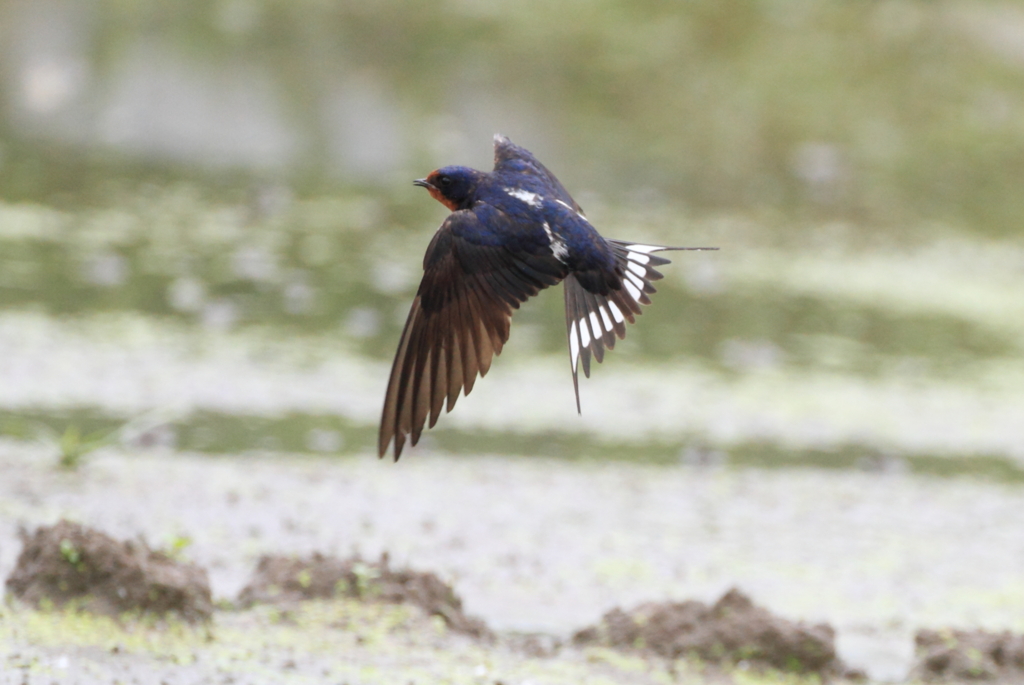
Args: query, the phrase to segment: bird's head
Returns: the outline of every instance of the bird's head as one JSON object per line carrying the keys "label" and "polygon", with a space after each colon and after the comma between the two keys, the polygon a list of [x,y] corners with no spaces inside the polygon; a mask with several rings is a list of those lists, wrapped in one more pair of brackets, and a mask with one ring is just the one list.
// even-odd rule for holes
{"label": "bird's head", "polygon": [[474,194],[477,184],[484,174],[479,171],[465,167],[457,166],[448,166],[433,171],[426,178],[415,180],[413,184],[427,188],[431,196],[453,211],[470,207],[472,203]]}

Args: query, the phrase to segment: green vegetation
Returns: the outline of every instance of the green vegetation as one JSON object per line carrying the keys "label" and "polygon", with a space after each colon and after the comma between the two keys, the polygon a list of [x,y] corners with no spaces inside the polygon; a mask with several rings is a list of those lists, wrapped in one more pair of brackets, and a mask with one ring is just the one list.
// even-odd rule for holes
{"label": "green vegetation", "polygon": [[212,626],[196,627],[174,621],[160,623],[128,617],[119,620],[77,612],[38,612],[15,608],[0,613],[0,658],[8,669],[19,669],[30,678],[58,678],[76,674],[100,681],[124,677],[127,672],[148,676],[179,673],[186,666],[188,673],[272,683],[307,683],[311,678],[330,682],[393,683],[397,679],[422,685],[474,685],[497,682],[591,683],[595,685],[677,683],[684,685],[731,682],[740,685],[812,685],[818,678],[771,671],[719,670],[685,658],[670,662],[598,648],[566,651],[552,658],[529,657],[506,647],[476,643],[449,634],[440,619],[431,619],[412,607],[341,600],[307,602],[285,613],[274,607],[260,607],[240,612],[218,612]]}
{"label": "green vegetation", "polygon": [[[477,160],[487,159],[487,123],[466,112],[491,112],[494,119],[517,122],[572,188],[592,188],[622,202],[649,188],[698,209],[757,210],[770,207],[813,220],[843,218],[877,230],[903,232],[925,220],[951,223],[982,235],[1016,237],[1024,201],[1015,184],[1024,169],[1024,129],[1017,114],[1024,104],[1024,73],[1005,31],[1024,24],[1024,16],[1014,4],[973,0],[937,4],[919,0],[852,3],[793,0],[696,0],[682,4],[617,0],[507,3],[447,2],[411,6],[398,0],[369,3],[273,0],[188,1],[169,8],[155,0],[130,3],[98,2],[85,53],[101,84],[134,54],[142,32],[185,62],[229,70],[242,61],[268,81],[289,122],[307,142],[286,171],[296,184],[323,188],[339,165],[322,114],[326,94],[340,81],[382,105],[398,126],[399,168],[411,171],[451,158],[453,145],[438,144],[443,122],[475,138],[459,142]],[[120,165],[131,178],[161,165],[120,160],[109,152],[69,156],[62,147],[26,146],[7,125],[8,153],[0,173],[9,198],[65,191],[119,172],[81,173],[93,163]],[[363,187],[408,176],[365,176],[349,168],[342,177]]]}
{"label": "green vegetation", "polygon": [[[72,471],[80,467],[85,457],[96,450],[116,442],[118,431],[97,431],[84,436],[80,427],[74,423],[68,423],[62,434],[55,431],[44,422],[35,421],[34,425],[37,430],[37,439],[54,446],[59,454],[57,464],[59,468]],[[6,424],[13,428],[13,435],[20,437],[20,427],[25,423],[21,421],[15,420]]]}
{"label": "green vegetation", "polygon": [[[849,443],[823,448],[784,446],[768,441],[716,446],[696,436],[676,440],[656,439],[610,440],[581,433],[478,430],[472,431],[438,427],[427,437],[431,450],[470,457],[484,454],[551,458],[574,461],[626,461],[636,463],[669,465],[684,464],[699,468],[810,468],[843,469],[883,473],[908,473],[949,478],[979,478],[1001,483],[1024,484],[1024,469],[1016,460],[997,454],[951,454],[884,451],[873,445]],[[372,452],[376,445],[376,427],[356,424],[334,416],[296,414],[275,418],[200,412],[163,425],[174,437],[174,443],[179,450],[220,454],[255,453],[270,451],[297,455],[323,453],[311,436],[320,431],[336,436],[339,456]],[[95,434],[107,435],[123,422],[91,410],[62,414],[0,412],[0,436],[18,437],[19,425],[68,422],[96,429]],[[169,539],[165,551],[174,558],[181,558],[193,540],[183,535]],[[360,574],[360,592],[365,582]]]}

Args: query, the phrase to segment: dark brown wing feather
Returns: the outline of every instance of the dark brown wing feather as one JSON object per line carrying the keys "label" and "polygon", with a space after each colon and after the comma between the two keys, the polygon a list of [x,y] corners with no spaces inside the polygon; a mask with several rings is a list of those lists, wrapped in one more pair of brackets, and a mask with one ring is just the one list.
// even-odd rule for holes
{"label": "dark brown wing feather", "polygon": [[499,354],[508,339],[512,312],[524,301],[544,288],[558,283],[566,275],[566,268],[545,249],[534,255],[512,252],[502,246],[475,243],[471,237],[483,233],[475,213],[465,210],[452,213],[434,236],[424,259],[424,275],[408,316],[393,364],[385,398],[378,442],[379,455],[383,456],[393,440],[395,459],[399,458],[407,438],[415,446],[425,425],[434,426],[445,406],[451,411],[460,393],[470,394],[477,376],[487,374],[494,355]]}

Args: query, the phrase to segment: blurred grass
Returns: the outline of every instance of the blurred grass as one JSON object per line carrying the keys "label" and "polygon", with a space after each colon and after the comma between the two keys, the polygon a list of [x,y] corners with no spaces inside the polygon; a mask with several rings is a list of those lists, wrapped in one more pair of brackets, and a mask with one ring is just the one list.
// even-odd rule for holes
{"label": "blurred grass", "polygon": [[[683,463],[696,469],[737,468],[787,469],[794,468],[845,469],[876,473],[907,473],[944,478],[970,478],[1008,484],[1024,484],[1024,468],[1019,461],[997,454],[934,454],[923,452],[885,450],[871,444],[843,443],[824,448],[781,445],[772,441],[743,441],[730,445],[711,445],[698,435],[663,438],[604,439],[581,432],[540,431],[458,430],[441,426],[424,435],[423,446],[429,452],[462,456],[499,455],[521,458],[551,458],[579,462],[623,462],[671,466]],[[376,448],[376,427],[331,415],[317,415],[295,412],[276,417],[241,415],[203,410],[137,431],[124,438],[110,439],[124,425],[124,421],[92,408],[67,411],[0,411],[0,436],[26,440],[43,432],[56,435],[91,431],[93,436],[108,438],[88,451],[116,443],[142,449],[162,448],[211,454],[319,454],[348,455],[373,453]],[[77,467],[81,457],[69,465],[62,456],[58,465]]]}
{"label": "blurred grass", "polygon": [[[615,1],[494,3],[470,0],[431,3],[256,0],[99,1],[86,8],[54,0],[54,25],[82,13],[67,49],[83,90],[57,113],[26,110],[31,88],[56,88],[45,48],[32,45],[31,3],[0,0],[0,281],[0,313],[36,312],[67,319],[129,313],[217,332],[263,327],[296,344],[306,337],[360,361],[389,359],[417,282],[422,250],[445,213],[408,181],[443,163],[490,164],[490,135],[498,129],[535,151],[574,193],[604,236],[723,247],[719,253],[676,255],[650,311],[619,346],[613,357],[708,371],[723,385],[752,374],[779,373],[770,401],[782,405],[799,394],[793,413],[807,413],[817,386],[800,378],[827,378],[825,394],[858,393],[863,380],[891,379],[963,396],[970,407],[992,401],[1005,414],[1024,353],[1024,247],[1019,238],[1024,195],[1016,188],[1024,170],[1024,10],[1011,3],[978,0],[847,3],[800,0],[694,0],[685,4]],[[284,166],[258,167],[121,148],[100,124],[126,69],[139,61],[141,45],[162,55],[152,76],[230,87],[264,79],[301,144]],[[547,292],[518,311],[507,356],[565,355],[560,296]],[[346,135],[372,140],[374,116],[396,120],[394,163],[380,165],[338,147],[333,97],[372,102]],[[539,429],[515,444],[534,453],[615,454],[622,445],[576,444],[574,435],[552,436]],[[236,449],[250,425],[223,417],[193,449]],[[312,426],[300,421],[266,443],[301,449]],[[484,448],[501,436],[465,434],[445,449]],[[371,441],[369,425],[345,425],[346,450]],[[11,416],[40,408],[8,406]]]}
{"label": "blurred grass", "polygon": [[[326,90],[340,78],[354,75],[385,93],[400,123],[408,176],[443,162],[486,162],[490,128],[505,121],[573,188],[592,188],[619,202],[671,198],[698,210],[773,208],[810,220],[842,217],[889,233],[927,219],[948,223],[979,235],[1017,237],[1024,196],[1016,190],[1024,168],[1024,59],[1011,39],[1024,29],[1024,12],[1016,4],[984,1],[934,2],[906,0],[854,3],[795,0],[696,0],[685,3],[594,1],[493,3],[465,0],[434,3],[242,0],[128,3],[107,0],[97,3],[89,27],[89,54],[97,88],[143,37],[171,46],[183,59],[209,67],[239,59],[269,75],[293,125],[307,134],[301,160],[288,174],[301,188],[322,188],[335,164],[320,116]],[[61,172],[65,151],[25,147],[14,125],[0,123],[0,138],[9,141],[0,177],[11,196],[72,189],[90,174]],[[117,166],[117,156],[95,145],[86,157]],[[383,180],[354,171],[344,181],[365,187]],[[19,77],[10,66],[0,73],[13,86]],[[11,87],[6,98],[8,111],[19,88]],[[8,0],[0,8],[10,12],[18,3]]]}
{"label": "blurred grass", "polygon": [[[53,315],[127,311],[172,318],[214,329],[267,324],[292,333],[333,333],[343,337],[354,352],[387,359],[419,277],[420,255],[438,213],[423,197],[417,207],[408,193],[365,193],[295,198],[280,186],[257,186],[222,197],[190,182],[162,185],[110,185],[112,197],[87,207],[60,209],[37,203],[0,203],[0,309],[40,308]],[[651,361],[694,355],[733,372],[757,365],[839,369],[863,376],[885,375],[900,360],[915,359],[940,376],[972,360],[1014,358],[1021,353],[1020,299],[1014,297],[1024,252],[1013,244],[958,241],[947,234],[927,247],[888,240],[862,248],[837,235],[833,226],[806,230],[809,246],[750,235],[749,221],[686,218],[691,243],[725,242],[726,251],[708,256],[677,255],[658,286],[657,304],[681,315],[645,317],[622,344]],[[560,297],[542,296],[516,313],[515,344],[535,352],[556,353],[565,346],[559,325]],[[613,226],[617,234],[672,243],[680,214],[665,205],[635,217],[622,208],[597,207],[594,223]],[[757,222],[755,230],[773,231],[770,222]],[[278,203],[272,210],[260,209],[267,202]]]}

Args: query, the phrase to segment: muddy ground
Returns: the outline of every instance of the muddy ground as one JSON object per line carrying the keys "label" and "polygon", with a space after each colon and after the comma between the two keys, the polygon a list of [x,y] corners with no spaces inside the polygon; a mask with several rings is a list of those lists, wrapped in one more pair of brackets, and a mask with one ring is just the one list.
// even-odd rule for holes
{"label": "muddy ground", "polygon": [[[0,622],[3,682],[236,682],[469,683],[648,682],[710,682],[753,676],[699,670],[690,662],[619,651],[600,644],[553,649],[615,607],[630,608],[649,601],[698,600],[711,604],[734,584],[778,616],[834,626],[839,657],[878,681],[903,679],[913,667],[914,633],[919,627],[1019,628],[1024,599],[1018,578],[1024,543],[1016,533],[1024,495],[1014,488],[974,481],[925,479],[904,474],[634,466],[499,458],[454,459],[422,451],[396,465],[365,457],[340,459],[253,455],[219,459],[170,453],[110,451],[93,455],[77,473],[55,470],[56,455],[39,446],[5,441],[0,444],[0,575],[7,578],[22,547],[17,531],[69,517],[125,540],[142,536],[153,547],[170,548],[208,571],[217,611],[209,628],[115,626],[108,618],[49,615],[8,608]],[[386,550],[394,565],[429,569],[457,590],[467,609],[502,637],[492,644],[445,628],[444,621],[414,607],[360,604],[349,599],[312,602],[287,609],[263,605],[239,612],[225,603],[238,597],[264,554],[379,557]]]}
{"label": "muddy ground", "polygon": [[[433,639],[435,674],[448,683],[449,654],[463,635],[487,652],[518,656],[521,662],[544,660],[598,662],[619,651],[618,671],[632,682],[653,674],[676,680],[685,672],[696,682],[736,682],[735,674],[762,682],[818,677],[830,682],[861,681],[864,674],[850,670],[836,656],[832,627],[792,622],[760,608],[735,588],[710,607],[696,601],[646,603],[629,612],[615,607],[596,624],[575,633],[570,644],[553,635],[495,634],[482,620],[466,615],[460,596],[433,572],[393,567],[387,554],[376,561],[326,556],[261,556],[250,580],[232,606],[224,602],[220,617],[213,617],[207,574],[194,564],[149,548],[143,540],[116,541],[101,531],[64,520],[22,535],[23,549],[6,584],[11,637],[28,632],[29,649],[39,650],[39,623],[49,624],[51,646],[63,650],[82,637],[95,648],[102,637],[142,636],[149,648],[128,647],[117,641],[105,647],[107,666],[135,659],[139,669],[157,670],[159,660],[195,667],[193,675],[209,681],[218,652],[238,647],[237,638],[222,639],[222,626],[242,614],[253,637],[267,632],[257,619],[261,605],[271,605],[270,623],[288,626],[300,647],[278,667],[285,677],[308,671],[318,655],[316,646],[323,633],[335,634],[327,651],[351,670],[360,671],[375,660],[357,648],[368,643],[384,643],[383,654],[406,651],[425,636]],[[71,669],[66,653],[55,661],[37,653],[29,657],[19,652],[9,655],[6,666],[22,671],[23,680]],[[222,682],[252,676],[244,671],[247,658],[240,663],[215,665]],[[257,653],[266,656],[282,646],[279,639],[266,636]],[[503,683],[502,677],[490,677],[486,664],[472,674],[477,681]],[[408,676],[403,658],[389,663],[390,677]],[[75,677],[97,665],[94,659],[82,659],[70,676]],[[316,665],[321,678],[330,678],[337,667],[328,662]],[[646,662],[646,673],[636,673],[636,664]],[[59,636],[77,623],[77,634]],[[179,654],[165,652],[176,641]]]}

